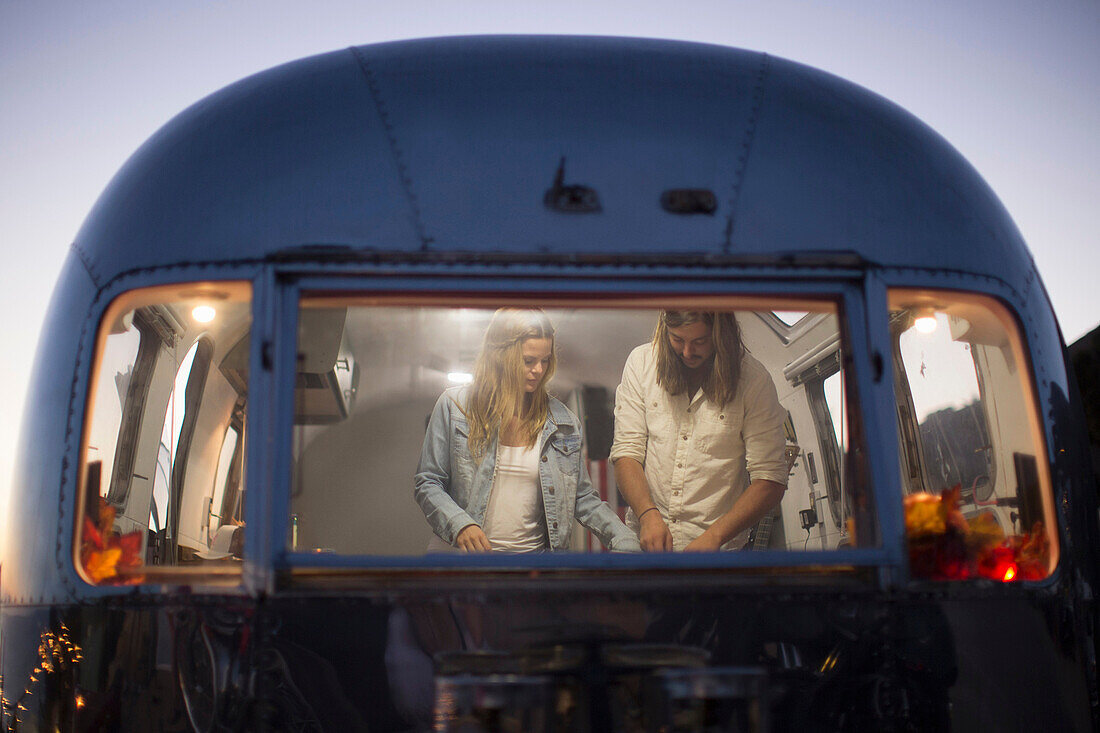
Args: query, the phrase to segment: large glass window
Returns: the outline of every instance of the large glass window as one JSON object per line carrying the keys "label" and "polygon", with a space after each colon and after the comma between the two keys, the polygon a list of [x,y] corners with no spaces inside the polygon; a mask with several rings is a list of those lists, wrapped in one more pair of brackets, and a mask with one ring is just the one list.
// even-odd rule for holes
{"label": "large glass window", "polygon": [[197,283],[135,291],[121,296],[109,307],[100,329],[85,439],[77,561],[88,581],[110,583],[138,582],[161,567],[234,568],[239,558],[243,527],[240,478],[243,469],[244,415],[247,403],[248,338],[251,318],[249,286],[238,283]]}
{"label": "large glass window", "polygon": [[[638,549],[638,512],[647,510],[646,500],[632,503],[618,482],[617,461],[635,459],[649,485],[651,500],[677,543],[690,544],[694,532],[713,525],[757,479],[781,485],[773,507],[753,522],[723,536],[722,550],[830,550],[850,544],[844,495],[868,489],[847,485],[843,473],[849,395],[840,382],[844,351],[838,308],[833,302],[786,298],[679,300],[664,304],[543,302],[518,304],[501,299],[419,299],[306,295],[300,304],[288,550],[300,553],[409,556],[463,551],[460,531],[474,523],[497,552],[532,550],[580,553]],[[734,397],[718,405],[703,384],[685,384],[675,396],[655,382],[655,328],[665,307],[734,319],[740,334],[739,378],[724,370],[717,381],[739,379]],[[553,336],[540,344],[538,334],[516,338],[510,352],[489,336],[498,306],[539,309]],[[666,331],[670,369],[707,374],[720,357],[706,352],[714,344],[677,341]],[[545,387],[555,405],[548,414],[569,429],[540,424],[534,433],[524,433],[525,387],[533,394]],[[774,313],[798,314],[792,329]],[[616,544],[623,525],[632,543]],[[705,336],[719,339],[707,324]]]}
{"label": "large glass window", "polygon": [[919,578],[950,579],[985,577],[1003,581],[1040,579],[1047,576],[1058,558],[1049,477],[1027,361],[1015,324],[1005,308],[991,299],[961,294],[895,290],[889,297],[901,462],[912,575]]}

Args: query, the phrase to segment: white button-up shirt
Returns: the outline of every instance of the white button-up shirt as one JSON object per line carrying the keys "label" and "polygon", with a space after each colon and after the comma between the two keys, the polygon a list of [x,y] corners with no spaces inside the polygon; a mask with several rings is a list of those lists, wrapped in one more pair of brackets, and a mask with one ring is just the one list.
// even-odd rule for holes
{"label": "white button-up shirt", "polygon": [[[656,381],[656,359],[651,343],[636,347],[627,359],[616,395],[615,416],[615,436],[609,459],[632,458],[642,464],[652,498],[670,530],[675,551],[682,550],[732,507],[750,481],[765,479],[787,485],[787,466],[784,458],[786,410],[779,403],[776,389],[766,369],[747,352],[742,359],[740,381],[734,400],[721,407],[707,399],[700,388],[695,395],[669,395]],[[746,543],[748,528],[727,542],[723,549],[736,549]],[[632,510],[627,513],[627,525],[638,531],[638,521]]]}

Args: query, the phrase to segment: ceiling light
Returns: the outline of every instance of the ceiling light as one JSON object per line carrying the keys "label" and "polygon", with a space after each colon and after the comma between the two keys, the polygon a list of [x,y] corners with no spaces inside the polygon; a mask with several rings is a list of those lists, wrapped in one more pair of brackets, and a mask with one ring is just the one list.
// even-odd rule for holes
{"label": "ceiling light", "polygon": [[919,332],[925,334],[931,334],[936,330],[938,325],[935,312],[932,307],[918,309],[915,313],[913,326]]}
{"label": "ceiling light", "polygon": [[216,317],[216,309],[209,305],[198,305],[192,311],[192,316],[195,321],[199,323],[209,323]]}

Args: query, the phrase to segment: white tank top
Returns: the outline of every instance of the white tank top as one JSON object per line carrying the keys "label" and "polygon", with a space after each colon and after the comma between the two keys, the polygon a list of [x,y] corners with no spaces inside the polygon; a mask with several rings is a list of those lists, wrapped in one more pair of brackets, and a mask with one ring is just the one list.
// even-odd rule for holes
{"label": "white tank top", "polygon": [[483,529],[494,551],[513,552],[527,552],[543,550],[546,546],[546,530],[539,483],[537,446],[523,447],[500,445],[494,479],[483,525]]}

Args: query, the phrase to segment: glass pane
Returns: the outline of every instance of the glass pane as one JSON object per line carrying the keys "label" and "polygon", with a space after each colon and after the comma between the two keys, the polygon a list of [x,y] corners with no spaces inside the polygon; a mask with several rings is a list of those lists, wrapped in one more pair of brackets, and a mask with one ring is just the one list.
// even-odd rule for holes
{"label": "glass pane", "polygon": [[926,332],[913,327],[900,334],[900,349],[912,395],[919,430],[927,481],[940,490],[957,484],[972,493],[980,481],[988,490],[993,457],[978,382],[976,368],[970,344],[952,339],[947,316],[941,313],[936,315],[936,327]]}
{"label": "glass pane", "polygon": [[149,529],[154,532],[158,532],[165,527],[167,519],[167,512],[170,475],[172,462],[171,457],[171,452],[166,444],[162,441],[159,446],[150,512]]}
{"label": "glass pane", "polygon": [[212,498],[208,530],[208,535],[212,536],[216,531],[231,516],[224,516],[223,503],[226,494],[226,490],[231,478],[230,472],[235,458],[239,434],[236,428],[230,427],[226,432],[218,460],[218,466],[215,474],[214,491]]}
{"label": "glass pane", "polygon": [[844,390],[843,371],[840,371],[824,380],[824,393],[835,435],[841,452],[847,453],[847,432]]}
{"label": "glass pane", "polygon": [[116,451],[127,393],[134,374],[141,337],[140,332],[131,319],[120,333],[113,333],[108,336],[101,357],[95,390],[99,400],[97,406],[97,418],[92,425],[88,440],[87,455],[89,461],[98,463],[100,467],[101,484],[105,489],[111,485],[116,459]]}
{"label": "glass pane", "polygon": [[809,313],[805,311],[773,311],[774,315],[787,326],[793,326]]}
{"label": "glass pane", "polygon": [[169,473],[175,466],[175,460],[178,450],[180,436],[187,407],[186,398],[186,388],[190,378],[198,343],[197,341],[188,351],[178,367],[166,410],[161,435],[161,445],[167,449],[168,457]]}
{"label": "glass pane", "polygon": [[98,376],[89,403],[91,415],[86,443],[82,511],[85,518],[78,530],[79,562],[85,577],[92,582],[123,583],[141,581],[156,566],[212,566],[217,560],[230,567],[239,554],[240,532],[232,552],[228,535],[218,548],[220,524],[232,523],[234,532],[240,529],[239,501],[232,517],[218,517],[228,486],[235,492],[240,471],[232,469],[243,439],[240,430],[246,405],[248,337],[251,315],[249,287],[238,283],[203,283],[134,291],[116,299],[103,319],[97,359]]}
{"label": "glass pane", "polygon": [[1000,580],[1037,579],[1047,576],[1057,557],[1048,471],[1042,446],[1036,443],[1037,423],[1026,360],[1015,325],[1002,306],[989,299],[963,295],[901,291],[891,295],[891,323],[895,338],[895,391],[898,398],[898,425],[912,572],[915,577],[946,579],[985,577]]}
{"label": "glass pane", "polygon": [[[839,371],[841,344],[835,305],[819,302],[710,300],[708,309],[660,332],[671,375],[683,381],[664,387],[656,381],[655,331],[661,311],[651,307],[544,303],[541,308],[499,312],[491,300],[450,304],[439,302],[406,303],[316,295],[303,299],[300,316],[289,549],[307,554],[410,555],[466,549],[461,532],[472,527],[494,551],[639,551],[639,514],[654,505],[677,552],[699,538],[718,540],[712,549],[833,549],[845,541],[841,470],[847,406],[838,376],[823,393],[823,380]],[[792,339],[780,337],[760,315],[772,313],[774,303],[822,316]],[[748,523],[730,527],[720,521],[751,484],[752,492],[770,491],[772,508]],[[730,322],[739,324],[738,386],[720,394],[714,385],[731,383]],[[644,493],[619,490],[625,459],[637,462]]]}

